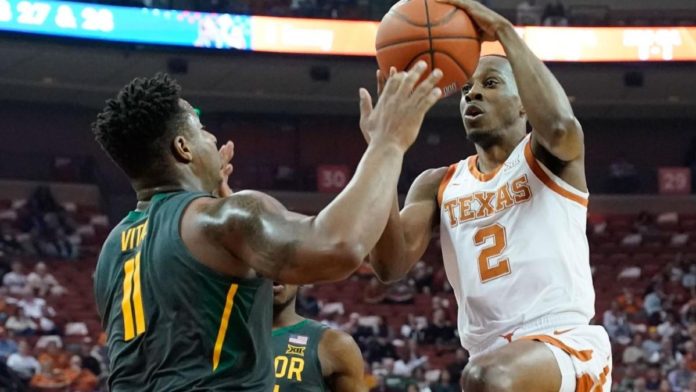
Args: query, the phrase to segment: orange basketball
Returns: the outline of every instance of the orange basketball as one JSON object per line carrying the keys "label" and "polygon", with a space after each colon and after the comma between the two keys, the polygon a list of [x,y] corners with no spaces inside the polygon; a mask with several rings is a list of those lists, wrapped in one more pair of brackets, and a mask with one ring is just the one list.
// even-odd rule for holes
{"label": "orange basketball", "polygon": [[467,14],[456,7],[431,0],[401,0],[392,7],[382,20],[378,28],[376,41],[377,61],[380,69],[386,76],[391,66],[400,71],[410,69],[418,60],[425,60],[429,67],[426,76],[435,68],[441,69],[444,75],[438,85],[443,91],[443,96],[447,96],[459,91],[472,75],[478,63],[481,49],[475,26]]}

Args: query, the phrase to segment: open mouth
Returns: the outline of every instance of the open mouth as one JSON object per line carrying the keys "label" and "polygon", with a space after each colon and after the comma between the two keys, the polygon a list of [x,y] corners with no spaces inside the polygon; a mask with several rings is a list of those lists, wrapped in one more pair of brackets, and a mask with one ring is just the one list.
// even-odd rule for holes
{"label": "open mouth", "polygon": [[273,294],[276,295],[280,293],[284,290],[285,286],[285,285],[278,282],[273,282]]}
{"label": "open mouth", "polygon": [[469,105],[466,109],[464,114],[467,119],[475,119],[484,114],[483,110],[477,106],[473,105]]}

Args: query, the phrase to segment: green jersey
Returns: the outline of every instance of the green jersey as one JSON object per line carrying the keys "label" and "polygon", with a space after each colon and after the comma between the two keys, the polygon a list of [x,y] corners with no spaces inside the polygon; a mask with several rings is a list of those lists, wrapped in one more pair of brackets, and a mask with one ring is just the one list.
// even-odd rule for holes
{"label": "green jersey", "polygon": [[195,198],[211,196],[203,193],[175,192],[155,195],[146,211],[132,211],[112,231],[103,246],[95,272],[95,296],[100,316],[108,338],[108,352],[111,368],[108,382],[111,391],[271,391],[273,384],[271,336],[272,322],[272,281],[263,278],[247,279],[225,277],[199,262],[191,255],[180,236],[179,227],[183,211]]}
{"label": "green jersey", "polygon": [[306,319],[294,325],[273,330],[273,345],[275,356],[275,371],[276,383],[273,392],[319,392],[328,391],[322,372],[318,351],[320,341],[327,327],[315,321]]}

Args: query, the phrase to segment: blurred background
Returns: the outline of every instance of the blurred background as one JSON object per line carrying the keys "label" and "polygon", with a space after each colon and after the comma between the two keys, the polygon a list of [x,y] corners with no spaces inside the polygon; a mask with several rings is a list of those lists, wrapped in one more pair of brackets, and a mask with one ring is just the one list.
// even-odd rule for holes
{"label": "blurred background", "polygon": [[[345,186],[365,147],[358,125],[358,87],[375,90],[374,32],[378,21],[395,1],[339,0],[167,0],[70,2],[0,0],[0,345],[0,390],[100,391],[109,372],[103,336],[93,300],[91,277],[100,247],[111,227],[136,205],[128,180],[93,141],[90,126],[104,102],[134,77],[168,71],[183,85],[183,96],[201,111],[201,121],[222,141],[230,139],[236,144],[232,188],[266,190],[289,208],[312,215]],[[613,341],[615,391],[696,391],[696,198],[693,194],[696,177],[696,2],[692,0],[524,0],[489,0],[483,2],[516,23],[520,33],[563,84],[584,127],[587,150],[586,167],[591,196],[587,227],[597,299],[596,323],[605,325]],[[468,358],[456,335],[456,302],[444,274],[437,237],[406,280],[388,286],[376,281],[367,265],[344,283],[303,287],[298,306],[304,314],[351,333],[362,348],[367,376],[375,391],[452,391]],[[427,117],[418,141],[407,155],[399,187],[403,197],[413,179],[425,169],[449,165],[474,153],[473,145],[466,140],[456,95],[440,102]]]}

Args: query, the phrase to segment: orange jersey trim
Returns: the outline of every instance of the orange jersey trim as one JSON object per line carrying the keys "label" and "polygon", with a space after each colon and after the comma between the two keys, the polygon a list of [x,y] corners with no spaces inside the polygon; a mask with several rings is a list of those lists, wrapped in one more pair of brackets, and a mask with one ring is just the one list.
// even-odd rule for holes
{"label": "orange jersey trim", "polygon": [[[557,347],[571,356],[574,357],[583,362],[589,361],[592,358],[593,350],[577,350],[567,345],[558,339],[548,335],[532,335],[522,337],[518,340],[530,340],[539,341]],[[599,374],[596,381],[588,374],[584,374],[576,378],[576,392],[602,392],[603,386],[606,382],[610,370],[610,366],[605,366],[601,374]]]}
{"label": "orange jersey trim", "polygon": [[479,156],[475,155],[468,158],[468,166],[469,170],[474,177],[481,182],[485,182],[489,181],[494,178],[499,171],[502,167],[500,164],[494,171],[488,173],[484,173],[480,172],[477,166],[478,157]]}
{"label": "orange jersey trim", "polygon": [[542,181],[549,188],[560,195],[585,207],[588,207],[588,200],[563,188],[553,181],[540,165],[534,156],[531,147],[531,140],[526,144],[524,153],[526,161],[538,179]]}
{"label": "orange jersey trim", "polygon": [[438,190],[437,198],[438,206],[442,205],[443,197],[446,188],[453,176],[456,171],[458,163],[456,163],[449,166],[447,171],[440,183]]}

